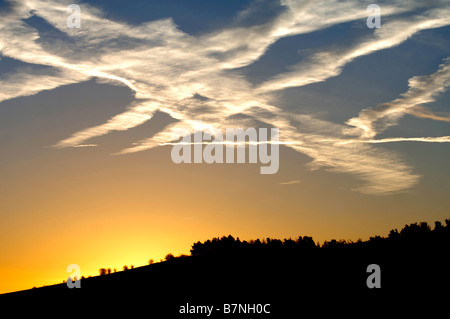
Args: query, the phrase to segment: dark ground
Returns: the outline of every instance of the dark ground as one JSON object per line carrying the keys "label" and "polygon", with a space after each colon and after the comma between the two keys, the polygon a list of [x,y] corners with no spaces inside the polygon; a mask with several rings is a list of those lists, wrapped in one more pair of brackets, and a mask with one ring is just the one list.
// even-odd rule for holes
{"label": "dark ground", "polygon": [[[449,274],[450,230],[448,226],[436,231],[394,233],[388,238],[375,237],[366,242],[352,243],[328,242],[326,247],[290,245],[275,241],[257,246],[225,237],[210,245],[198,243],[191,256],[176,258],[163,262],[106,275],[82,279],[80,289],[69,289],[66,284],[43,287],[8,294],[0,295],[0,304],[7,305],[9,301],[19,301],[23,306],[37,301],[49,308],[62,305],[69,312],[91,315],[95,310],[104,316],[125,311],[128,317],[137,314],[155,318],[207,318],[207,314],[179,314],[180,307],[188,305],[215,306],[211,318],[282,318],[321,317],[332,314],[353,312],[357,309],[366,309],[361,315],[392,310],[391,306],[395,307],[438,306],[441,297],[448,302],[450,285]],[[224,304],[268,304],[269,314],[224,314]],[[368,276],[367,267],[372,263],[381,267],[381,288],[368,288],[366,282]],[[315,316],[305,315],[313,311]]]}

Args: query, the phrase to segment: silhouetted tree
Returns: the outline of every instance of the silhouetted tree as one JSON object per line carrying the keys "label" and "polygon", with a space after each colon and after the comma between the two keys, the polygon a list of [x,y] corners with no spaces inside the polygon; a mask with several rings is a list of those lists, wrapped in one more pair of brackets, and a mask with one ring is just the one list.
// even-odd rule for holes
{"label": "silhouetted tree", "polygon": [[128,270],[128,266],[126,265],[123,266],[123,271],[127,271]]}
{"label": "silhouetted tree", "polygon": [[393,229],[395,230],[390,230],[388,237],[388,238],[393,239],[398,239],[400,236],[400,234],[397,229]]}
{"label": "silhouetted tree", "polygon": [[435,224],[434,231],[440,232],[444,230],[444,227],[440,221],[435,221]]}
{"label": "silhouetted tree", "polygon": [[165,256],[165,260],[167,261],[171,260],[175,258],[173,254],[170,253]]}
{"label": "silhouetted tree", "polygon": [[99,271],[100,275],[102,276],[107,274],[107,270],[104,268],[100,268]]}

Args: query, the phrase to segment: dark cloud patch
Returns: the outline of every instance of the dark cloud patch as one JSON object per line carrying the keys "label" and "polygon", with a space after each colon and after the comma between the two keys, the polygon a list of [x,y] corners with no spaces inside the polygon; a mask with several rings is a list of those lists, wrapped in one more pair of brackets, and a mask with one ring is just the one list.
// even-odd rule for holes
{"label": "dark cloud patch", "polygon": [[288,9],[279,2],[281,1],[267,0],[257,0],[250,3],[244,10],[240,12],[234,20],[233,23],[234,26],[242,27],[246,27],[258,25],[261,25],[270,21],[277,18],[283,11]]}
{"label": "dark cloud patch", "polygon": [[40,75],[44,74],[49,75],[56,75],[60,70],[51,66],[49,66],[38,64],[32,64],[24,62],[14,59],[8,57],[0,56],[0,79],[5,78],[12,74],[21,73]]}
{"label": "dark cloud patch", "polygon": [[55,55],[62,56],[69,60],[73,59],[78,60],[81,58],[95,56],[115,50],[134,49],[145,44],[147,47],[163,45],[163,41],[144,41],[143,39],[127,37],[123,35],[99,39],[95,38],[95,43],[91,43],[84,41],[79,41],[76,35],[72,36],[63,32],[55,27],[44,19],[34,13],[30,18],[22,20],[38,32],[39,36],[36,42],[41,45],[44,50]]}
{"label": "dark cloud patch", "polygon": [[222,1],[200,0],[191,0],[187,1],[183,0],[159,1],[133,0],[132,3],[121,0],[90,0],[88,1],[83,1],[80,5],[84,2],[100,9],[106,18],[116,21],[125,22],[132,25],[138,25],[147,22],[161,19],[172,18],[177,26],[183,31],[190,34],[195,35],[208,32],[222,28],[231,24],[237,12],[248,6],[251,0],[232,0]]}
{"label": "dark cloud patch", "polygon": [[16,9],[21,5],[17,2],[8,1],[4,0],[0,0],[0,15],[3,17],[5,17],[12,14],[16,12]]}

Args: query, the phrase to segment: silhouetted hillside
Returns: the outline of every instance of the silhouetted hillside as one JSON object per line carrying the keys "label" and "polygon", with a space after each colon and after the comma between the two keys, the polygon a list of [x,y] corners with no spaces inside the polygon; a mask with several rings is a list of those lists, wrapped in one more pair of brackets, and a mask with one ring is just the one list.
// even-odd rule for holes
{"label": "silhouetted hillside", "polygon": [[[230,235],[192,244],[191,256],[174,257],[171,253],[166,257],[166,261],[124,271],[114,272],[105,268],[100,270],[101,276],[81,279],[81,289],[69,289],[66,284],[61,284],[2,295],[3,298],[21,298],[26,296],[50,300],[61,297],[75,303],[96,304],[120,299],[120,305],[130,305],[132,310],[146,305],[151,313],[164,313],[163,318],[188,318],[178,312],[184,304],[213,305],[218,309],[213,318],[235,318],[229,314],[224,316],[219,310],[224,308],[223,303],[271,304],[271,314],[260,314],[261,318],[283,318],[288,314],[302,314],[303,308],[322,302],[328,303],[349,302],[373,302],[387,297],[396,299],[399,295],[430,296],[441,293],[443,287],[449,287],[448,274],[450,263],[447,256],[450,249],[450,220],[446,219],[444,225],[437,221],[432,229],[425,223],[407,225],[401,230],[391,230],[387,238],[376,236],[367,241],[350,242],[331,240],[319,245],[307,236],[284,240],[267,238],[263,240],[243,241]],[[372,264],[379,265],[381,270],[381,288],[368,288],[366,281],[369,275],[366,268]],[[245,318],[253,317],[246,313]]]}

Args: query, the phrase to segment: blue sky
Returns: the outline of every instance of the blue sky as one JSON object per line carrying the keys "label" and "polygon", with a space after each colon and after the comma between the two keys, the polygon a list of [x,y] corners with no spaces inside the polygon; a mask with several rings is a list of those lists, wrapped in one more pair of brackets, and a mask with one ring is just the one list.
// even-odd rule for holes
{"label": "blue sky", "polygon": [[[86,85],[91,89],[102,83],[117,87],[126,109],[101,108],[80,123],[73,123],[73,131],[48,147],[57,148],[99,146],[91,140],[134,129],[161,115],[159,133],[147,137],[139,136],[132,146],[117,150],[116,154],[128,154],[148,150],[168,141],[171,131],[180,127],[192,128],[192,121],[202,120],[212,127],[221,129],[227,126],[256,123],[280,127],[283,140],[293,143],[292,149],[311,157],[313,167],[355,175],[366,184],[357,191],[380,195],[404,191],[418,185],[420,179],[413,166],[397,157],[396,148],[408,150],[410,143],[440,142],[446,150],[449,117],[447,105],[449,30],[446,14],[449,5],[444,1],[436,1],[431,5],[417,1],[378,2],[382,10],[382,29],[371,29],[366,26],[366,3],[353,1],[313,3],[287,0],[283,1],[229,1],[225,3],[209,1],[181,1],[157,2],[137,1],[130,5],[120,1],[104,1],[80,2],[83,28],[68,29],[66,25],[66,4],[48,1],[32,1],[25,5],[19,2],[1,2],[5,14],[1,67],[4,94],[0,98],[6,103],[68,85]],[[358,155],[354,163],[340,162],[340,154],[351,157],[355,149]],[[26,120],[27,116],[17,107],[3,110]],[[249,123],[232,123],[240,114],[248,119]],[[57,111],[48,108],[49,116],[57,121]],[[5,127],[13,123],[4,116]],[[387,151],[375,155],[379,148]],[[207,97],[201,101],[194,96]]]}

